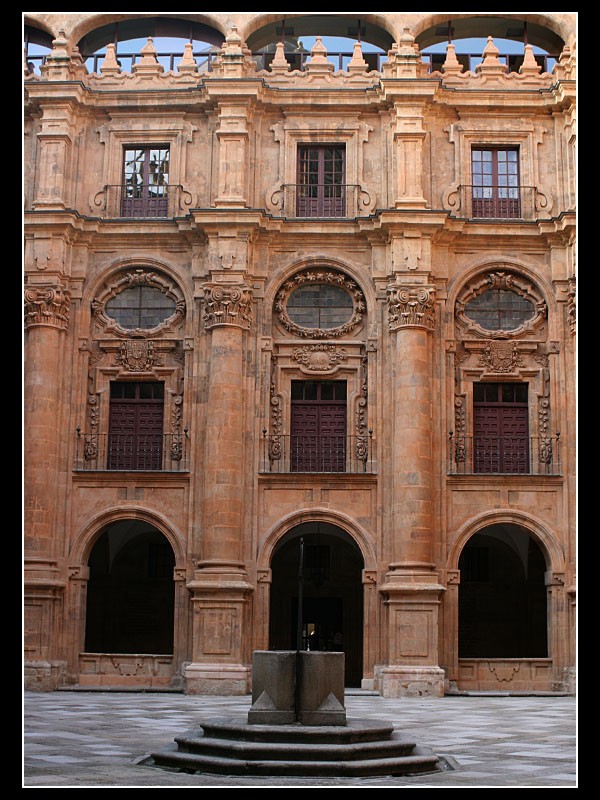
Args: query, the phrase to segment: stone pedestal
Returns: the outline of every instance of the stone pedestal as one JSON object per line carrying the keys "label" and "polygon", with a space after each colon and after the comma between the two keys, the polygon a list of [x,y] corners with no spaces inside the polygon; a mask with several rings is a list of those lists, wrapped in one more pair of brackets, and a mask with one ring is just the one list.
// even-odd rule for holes
{"label": "stone pedestal", "polygon": [[346,725],[346,714],[344,703],[344,652],[276,651],[255,651],[253,655],[253,673],[252,706],[248,714],[248,723],[268,725],[277,724],[286,725],[298,722],[303,725],[315,726]]}

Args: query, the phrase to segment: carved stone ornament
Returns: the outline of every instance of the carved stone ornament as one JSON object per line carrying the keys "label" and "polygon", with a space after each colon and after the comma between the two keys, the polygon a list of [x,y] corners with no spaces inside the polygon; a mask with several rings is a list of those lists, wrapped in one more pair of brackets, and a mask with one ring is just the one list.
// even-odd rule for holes
{"label": "carved stone ornament", "polygon": [[121,366],[126,370],[130,372],[147,372],[152,370],[158,364],[154,350],[154,341],[145,339],[129,339],[122,343],[119,351],[115,357],[115,364]]}
{"label": "carved stone ornament", "polygon": [[[289,332],[302,338],[319,339],[328,339],[337,338],[349,333],[362,323],[366,310],[366,300],[361,290],[355,282],[338,271],[322,269],[324,270],[305,270],[297,274],[285,283],[276,296],[274,307],[279,323]],[[286,306],[288,300],[293,291],[309,283],[334,285],[346,290],[353,299],[353,312],[351,318],[341,326],[326,329],[302,327],[293,322],[287,313]]]}
{"label": "carved stone ornament", "polygon": [[[455,313],[456,321],[470,332],[479,337],[498,339],[506,339],[540,327],[543,323],[547,316],[547,306],[542,295],[530,281],[515,273],[503,270],[498,270],[480,275],[473,279],[462,289],[455,303]],[[466,305],[474,298],[492,289],[496,289],[513,292],[528,301],[533,306],[533,316],[525,321],[517,328],[513,330],[491,330],[482,327],[465,313]]]}
{"label": "carved stone ornament", "polygon": [[514,371],[518,367],[523,366],[522,358],[514,342],[492,340],[487,343],[484,350],[479,359],[478,365],[484,367],[488,370],[495,373],[509,373]]}
{"label": "carved stone ornament", "polygon": [[249,329],[252,322],[252,290],[244,284],[237,285],[205,284],[204,289],[204,322],[207,329],[226,325]]}
{"label": "carved stone ornament", "polygon": [[347,358],[346,351],[342,348],[338,348],[336,345],[323,343],[315,345],[306,345],[302,347],[295,348],[292,357],[304,367],[307,371],[318,372],[327,372],[333,370],[339,363]]}
{"label": "carved stone ornament", "polygon": [[[130,337],[145,336],[151,336],[169,329],[181,321],[185,314],[185,303],[182,292],[176,284],[165,276],[154,271],[139,268],[119,273],[114,281],[107,282],[102,290],[92,302],[92,314],[103,328],[118,335]],[[175,303],[175,312],[152,329],[125,329],[106,313],[106,303],[126,289],[137,285],[148,286],[158,289]]]}
{"label": "carved stone ornament", "polygon": [[567,300],[567,311],[570,330],[573,335],[576,331],[576,285],[575,278],[571,278],[569,281],[569,286]]}
{"label": "carved stone ornament", "polygon": [[387,288],[388,301],[388,323],[390,332],[405,327],[420,327],[429,330],[433,330],[435,323],[435,315],[433,299],[434,291],[433,287],[404,287],[392,285]]}
{"label": "carved stone ornament", "polygon": [[38,325],[53,327],[66,330],[69,324],[70,292],[59,286],[47,287],[26,287],[24,294],[24,320],[26,329]]}

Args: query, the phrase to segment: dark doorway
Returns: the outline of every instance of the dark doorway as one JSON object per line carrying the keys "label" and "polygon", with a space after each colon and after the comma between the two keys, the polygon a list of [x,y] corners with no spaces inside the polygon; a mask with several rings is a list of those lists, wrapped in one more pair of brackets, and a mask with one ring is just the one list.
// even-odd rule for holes
{"label": "dark doorway", "polygon": [[272,579],[270,601],[269,650],[295,650],[297,645],[300,550],[300,536],[304,541],[304,563],[302,587],[302,649],[345,652],[345,686],[360,688],[363,670],[362,650],[363,646],[363,605],[362,572],[364,565],[361,553],[349,535],[336,526],[328,523],[304,523],[291,530],[278,545],[272,559]]}
{"label": "dark doorway", "polygon": [[164,536],[146,523],[134,520],[124,520],[111,525],[101,534],[93,548],[88,562],[90,570],[87,594],[85,651],[96,653],[125,653],[169,655],[173,653],[174,613],[174,590],[173,571],[175,560],[171,546]]}
{"label": "dark doorway", "polygon": [[472,537],[463,549],[459,560],[460,578],[459,601],[459,658],[548,658],[547,631],[547,602],[544,575],[546,568],[544,556],[537,542],[524,530],[514,524],[499,524],[490,526]]}

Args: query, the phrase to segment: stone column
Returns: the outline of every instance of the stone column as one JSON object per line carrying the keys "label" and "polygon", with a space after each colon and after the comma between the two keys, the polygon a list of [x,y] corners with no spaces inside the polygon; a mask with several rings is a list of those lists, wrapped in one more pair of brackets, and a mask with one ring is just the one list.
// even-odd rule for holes
{"label": "stone column", "polygon": [[63,606],[64,584],[61,567],[62,552],[58,532],[57,488],[61,485],[59,466],[59,452],[64,433],[59,424],[62,390],[62,360],[69,317],[70,293],[58,284],[25,288],[24,398],[24,639],[27,687],[51,691],[63,677],[64,663],[58,661],[60,650],[59,624]]}
{"label": "stone column", "polygon": [[243,389],[244,365],[244,335],[251,325],[251,290],[243,284],[210,283],[204,286],[204,318],[206,330],[211,339],[204,455],[199,464],[204,480],[204,503],[201,546],[202,558],[187,589],[192,592],[193,612],[193,661],[185,670],[187,692],[193,694],[247,694],[250,685],[251,669],[242,646],[247,618],[247,596],[251,589],[243,564],[244,508],[243,440],[244,436]]}
{"label": "stone column", "polygon": [[444,690],[444,672],[438,665],[438,618],[439,596],[442,588],[434,571],[433,554],[433,480],[431,411],[432,407],[430,333],[434,328],[433,287],[392,285],[388,289],[388,325],[394,341],[392,387],[394,427],[391,457],[392,487],[391,511],[388,523],[392,560],[382,590],[387,608],[388,642],[388,664],[381,672],[381,694],[388,697],[407,695],[442,695]]}

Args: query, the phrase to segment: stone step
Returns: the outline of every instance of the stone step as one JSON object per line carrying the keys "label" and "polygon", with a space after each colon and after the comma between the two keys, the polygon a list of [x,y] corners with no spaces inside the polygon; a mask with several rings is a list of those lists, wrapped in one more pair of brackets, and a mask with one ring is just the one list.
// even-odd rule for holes
{"label": "stone step", "polygon": [[406,757],[412,755],[417,744],[413,741],[403,740],[397,735],[388,740],[362,743],[338,744],[324,744],[320,742],[308,743],[291,743],[287,741],[271,742],[253,742],[216,739],[205,736],[179,736],[175,738],[179,752],[255,761],[259,760],[314,761],[366,760],[376,758]]}
{"label": "stone step", "polygon": [[281,725],[252,724],[244,721],[228,718],[217,718],[200,724],[205,736],[212,738],[245,741],[300,743],[333,744],[349,744],[359,742],[377,741],[390,738],[394,730],[392,723],[364,719],[347,719],[346,725],[330,725],[308,726],[299,724]]}
{"label": "stone step", "polygon": [[415,753],[409,756],[403,756],[377,759],[324,761],[264,760],[256,761],[186,753],[175,750],[167,751],[152,754],[153,765],[190,773],[213,773],[233,775],[294,776],[328,776],[343,777],[385,775],[400,776],[440,771],[439,760],[433,753]]}

